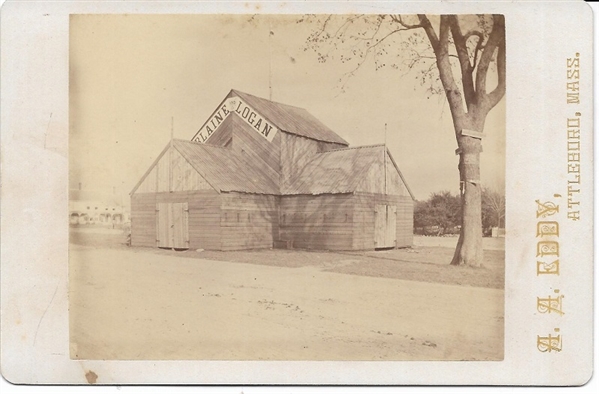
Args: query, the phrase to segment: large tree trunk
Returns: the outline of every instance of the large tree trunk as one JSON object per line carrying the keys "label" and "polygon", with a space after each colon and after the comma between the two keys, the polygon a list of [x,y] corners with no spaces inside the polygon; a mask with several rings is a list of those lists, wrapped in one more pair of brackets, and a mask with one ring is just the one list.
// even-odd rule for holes
{"label": "large tree trunk", "polygon": [[[460,28],[457,15],[441,15],[438,35],[427,16],[419,13],[420,26],[425,30],[435,53],[440,79],[444,88],[452,116],[460,157],[459,167],[462,208],[462,225],[459,239],[451,264],[458,265],[481,266],[483,261],[480,168],[481,139],[462,134],[465,129],[482,133],[487,114],[505,94],[505,23],[503,15],[493,15],[493,28],[487,40],[483,42],[484,36],[481,32],[471,31],[464,34]],[[457,86],[450,60],[450,32],[460,65],[462,86],[462,92]],[[497,53],[497,63],[498,83],[496,88],[488,94],[486,87],[488,69],[495,53]],[[467,41],[473,35],[478,37],[473,60],[471,61]]]}
{"label": "large tree trunk", "polygon": [[477,139],[465,136],[459,136],[460,153],[459,172],[460,173],[462,213],[462,224],[460,234],[451,265],[464,265],[480,267],[483,261],[482,236],[481,188],[480,179],[480,163],[481,141]]}

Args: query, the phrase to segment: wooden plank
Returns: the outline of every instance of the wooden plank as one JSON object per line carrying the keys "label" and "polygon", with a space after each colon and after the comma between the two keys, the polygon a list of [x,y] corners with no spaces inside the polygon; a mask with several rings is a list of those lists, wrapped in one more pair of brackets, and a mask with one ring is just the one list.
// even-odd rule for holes
{"label": "wooden plank", "polygon": [[188,208],[187,203],[172,203],[167,205],[169,205],[170,213],[168,226],[169,232],[169,247],[178,248],[189,248],[189,241],[187,212]]}
{"label": "wooden plank", "polygon": [[278,203],[278,196],[270,195],[258,194],[254,194],[238,192],[230,192],[222,194],[223,198],[228,201],[266,201],[270,203],[274,204]]}
{"label": "wooden plank", "polygon": [[375,219],[374,238],[374,242],[376,247],[385,247],[385,241],[386,219],[386,206],[378,203],[375,207]]}
{"label": "wooden plank", "polygon": [[318,151],[319,146],[317,141],[310,139],[287,133],[281,133],[281,154],[280,158],[281,168],[280,172],[281,174],[280,183],[282,189],[289,187],[304,167],[314,156]]}
{"label": "wooden plank", "polygon": [[131,201],[131,243],[135,246],[156,246],[156,211],[155,213],[156,208],[154,196],[152,193],[144,193],[142,194],[137,194],[132,196]]}
{"label": "wooden plank", "polygon": [[285,196],[281,197],[280,202],[283,205],[291,203],[292,204],[305,202],[312,203],[323,203],[323,201],[333,202],[333,203],[337,204],[341,202],[352,202],[355,200],[351,194],[338,194],[332,195],[324,194],[322,195],[307,195],[289,196]]}
{"label": "wooden plank", "polygon": [[347,148],[347,146],[340,144],[328,142],[320,141],[318,141],[318,152],[323,152],[340,149]]}
{"label": "wooden plank", "polygon": [[391,246],[395,247],[397,242],[396,241],[397,237],[396,216],[396,207],[394,206],[387,205],[386,208],[387,213],[385,235],[385,245],[389,247]]}
{"label": "wooden plank", "polygon": [[213,133],[208,138],[204,144],[220,146],[225,146],[232,137],[232,128],[231,123],[233,116],[230,115],[225,118]]}
{"label": "wooden plank", "polygon": [[280,171],[280,151],[276,141],[270,142],[259,135],[246,123],[243,120],[236,116],[234,121],[233,142],[234,144],[233,149],[239,152],[243,150],[246,152],[251,152],[251,155],[258,160],[260,160],[276,175],[278,183],[278,175]]}
{"label": "wooden plank", "polygon": [[172,168],[172,186],[171,191],[212,190],[213,190],[212,186],[201,176],[181,154],[180,152],[173,148],[172,153],[172,160],[170,164]]}
{"label": "wooden plank", "polygon": [[349,231],[345,232],[339,232],[319,231],[305,232],[285,231],[281,231],[280,235],[282,239],[289,239],[293,238],[302,239],[313,239],[316,241],[321,238],[324,239],[338,239],[342,240],[349,239],[351,244],[352,232]]}
{"label": "wooden plank", "polygon": [[461,131],[461,135],[472,137],[478,139],[483,139],[485,136],[486,135],[482,132],[477,131],[463,128]]}
{"label": "wooden plank", "polygon": [[321,250],[351,250],[352,248],[351,237],[346,237],[346,239],[336,241],[324,239],[317,239],[313,238],[311,239],[307,239],[293,238],[293,244],[294,248],[300,249]]}
{"label": "wooden plank", "polygon": [[135,194],[142,193],[151,193],[156,191],[156,178],[157,174],[156,167],[153,167],[141,184],[138,187],[135,193]]}
{"label": "wooden plank", "polygon": [[168,230],[168,223],[169,211],[167,203],[156,203],[156,246],[161,247],[168,247],[168,242],[169,237]]}
{"label": "wooden plank", "polygon": [[309,205],[283,206],[279,207],[281,211],[292,212],[320,212],[324,210],[328,212],[343,211],[348,212],[354,210],[351,203],[346,204],[325,204],[315,205],[317,204]]}
{"label": "wooden plank", "polygon": [[220,217],[219,215],[211,216],[205,216],[193,215],[189,217],[189,224],[201,224],[209,222],[220,223]]}
{"label": "wooden plank", "polygon": [[[188,223],[189,233],[189,247],[194,249],[221,250],[221,232],[220,223],[221,219],[220,208],[220,204],[221,194],[214,194],[209,196],[201,196],[203,198],[191,199],[189,205]],[[203,203],[210,203],[209,207],[204,206]]]}
{"label": "wooden plank", "polygon": [[147,203],[139,204],[133,203],[131,206],[131,213],[135,212],[139,212],[154,211],[156,202],[152,201],[151,203]]}
{"label": "wooden plank", "polygon": [[351,232],[339,233],[319,232],[315,232],[309,233],[282,232],[281,233],[281,239],[288,240],[286,239],[301,240],[311,240],[315,242],[347,242],[351,244],[352,235]]}

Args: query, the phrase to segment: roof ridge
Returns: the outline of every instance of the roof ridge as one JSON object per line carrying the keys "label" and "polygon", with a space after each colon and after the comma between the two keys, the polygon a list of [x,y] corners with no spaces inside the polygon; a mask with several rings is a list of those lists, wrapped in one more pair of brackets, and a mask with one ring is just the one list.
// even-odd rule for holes
{"label": "roof ridge", "polygon": [[246,95],[262,100],[270,102],[275,104],[282,105],[299,109],[306,111],[307,111],[305,108],[289,104],[283,103],[281,102],[268,99],[245,92],[235,89],[231,89],[232,91],[236,93],[240,93]]}
{"label": "roof ridge", "polygon": [[328,150],[329,151],[318,152],[318,154],[326,153],[331,152],[342,151],[356,149],[361,149],[368,148],[381,147],[386,145],[383,143],[380,144],[365,145],[350,147],[343,148]]}
{"label": "roof ridge", "polygon": [[173,141],[189,143],[195,145],[208,147],[213,148],[225,149],[229,149],[228,147],[210,144],[192,141],[191,140],[177,139],[173,139]]}

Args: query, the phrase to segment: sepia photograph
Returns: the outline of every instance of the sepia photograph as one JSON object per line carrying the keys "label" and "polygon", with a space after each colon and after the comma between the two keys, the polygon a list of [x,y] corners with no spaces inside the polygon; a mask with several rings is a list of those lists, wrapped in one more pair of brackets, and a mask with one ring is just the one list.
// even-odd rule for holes
{"label": "sepia photograph", "polygon": [[208,390],[265,391],[284,384],[291,390],[371,387],[389,390],[436,386],[579,386],[592,390],[595,357],[594,216],[594,81],[597,43],[590,40],[597,17],[584,1],[272,2],[124,2],[102,1],[30,2],[7,0],[0,9],[0,241],[0,366],[3,388],[28,389],[29,385],[114,385],[125,390],[140,385],[204,385]]}
{"label": "sepia photograph", "polygon": [[72,14],[69,25],[69,338],[71,359],[112,360],[458,360],[496,361],[504,359],[505,205],[505,165],[506,19],[500,14],[442,15],[182,15]]}

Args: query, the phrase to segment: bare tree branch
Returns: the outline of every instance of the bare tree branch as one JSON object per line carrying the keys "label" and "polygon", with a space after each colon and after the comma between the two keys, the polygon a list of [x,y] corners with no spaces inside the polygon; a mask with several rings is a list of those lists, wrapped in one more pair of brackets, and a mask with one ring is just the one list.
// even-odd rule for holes
{"label": "bare tree branch", "polygon": [[346,30],[349,26],[349,24],[354,23],[352,22],[364,16],[365,15],[361,14],[359,15],[354,16],[356,17],[351,17],[346,20],[335,32],[332,37],[335,38],[339,33],[344,26],[346,27]]}
{"label": "bare tree branch", "polygon": [[426,15],[422,14],[418,14],[418,17],[420,21],[420,24],[425,31],[428,37],[432,47],[435,52],[437,51],[437,48],[439,44],[439,40],[434,29],[431,24],[430,21]]}
{"label": "bare tree branch", "polygon": [[463,37],[466,43],[470,37],[473,36],[477,36],[478,38],[477,44],[474,50],[473,57],[472,67],[475,68],[477,67],[478,56],[480,52],[484,47],[484,36],[481,32],[477,31],[472,31],[468,33]]}
{"label": "bare tree branch", "polygon": [[473,76],[473,72],[474,68],[470,62],[470,58],[466,44],[466,38],[461,32],[456,15],[447,16],[451,31],[460,65],[462,76],[462,84],[468,108],[475,102],[475,94]]}
{"label": "bare tree branch", "polygon": [[331,19],[333,15],[331,14],[332,15],[328,15],[326,19],[323,23],[321,28],[315,36],[314,38],[319,38],[322,34],[322,33],[326,32],[326,28],[328,23]]}
{"label": "bare tree branch", "polygon": [[492,92],[487,95],[489,109],[493,108],[504,96],[506,91],[506,53],[505,44],[498,46],[497,66],[498,78],[498,85]]}
{"label": "bare tree branch", "polygon": [[476,82],[476,90],[479,102],[483,102],[486,92],[486,86],[487,72],[492,59],[497,48],[504,41],[505,27],[504,19],[503,15],[493,15],[493,28],[486,43],[477,69]]}
{"label": "bare tree branch", "polygon": [[[435,51],[440,78],[443,85],[455,123],[457,120],[462,118],[465,112],[463,105],[462,95],[455,81],[450,60],[448,46],[449,41],[450,21],[448,16],[442,14],[440,24],[440,32]],[[433,29],[429,22],[430,29]],[[429,38],[432,42],[430,35]]]}
{"label": "bare tree branch", "polygon": [[418,24],[408,24],[404,22],[401,15],[391,15],[392,20],[398,23],[408,30],[411,29],[415,29],[423,27],[422,23]]}
{"label": "bare tree branch", "polygon": [[366,37],[352,36],[353,40],[354,39],[365,41],[373,41],[378,33],[379,32],[384,20],[384,18],[380,18],[378,24],[374,33],[370,37]]}
{"label": "bare tree branch", "polygon": [[367,47],[366,51],[365,51],[361,61],[357,65],[354,69],[344,74],[347,77],[345,82],[342,85],[342,89],[346,83],[348,78],[354,75],[356,71],[360,69],[365,62],[367,58],[369,53],[376,47],[382,43],[388,38],[392,35],[401,31],[409,30],[404,28],[402,29],[397,29],[393,30],[387,34],[373,45]]}

